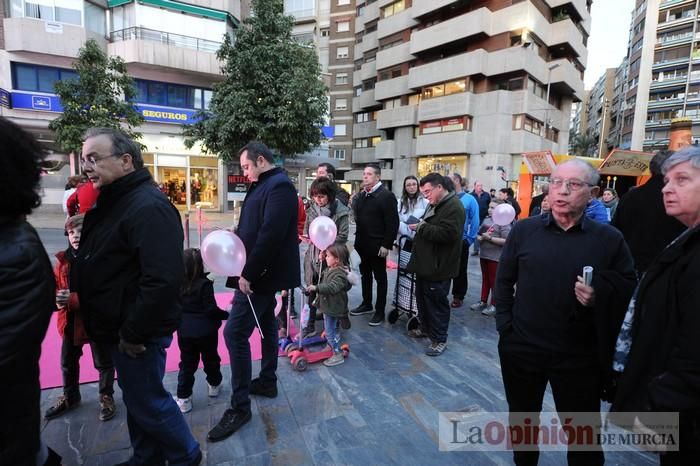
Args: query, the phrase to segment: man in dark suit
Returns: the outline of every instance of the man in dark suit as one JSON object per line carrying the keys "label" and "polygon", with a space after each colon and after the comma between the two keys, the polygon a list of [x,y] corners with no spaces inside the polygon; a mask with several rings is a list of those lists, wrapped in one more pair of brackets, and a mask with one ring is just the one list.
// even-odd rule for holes
{"label": "man in dark suit", "polygon": [[386,258],[393,245],[398,229],[399,224],[397,202],[393,193],[385,188],[380,181],[381,173],[380,167],[375,164],[368,164],[363,171],[363,190],[355,196],[352,204],[356,225],[356,236],[354,246],[361,258],[360,271],[361,275],[363,302],[349,313],[354,316],[372,313],[372,292],[373,276],[377,283],[377,297],[374,309],[374,314],[369,323],[370,326],[377,326],[384,322],[386,301],[388,288],[386,268]]}
{"label": "man in dark suit", "polygon": [[[209,441],[220,441],[230,436],[251,419],[250,394],[273,398],[277,396],[277,323],[274,313],[276,291],[292,289],[300,285],[300,268],[297,226],[297,212],[298,202],[295,187],[282,169],[275,166],[272,152],[261,142],[250,142],[239,151],[240,163],[244,173],[251,182],[241,212],[237,232],[245,247],[248,258],[240,276],[228,278],[227,286],[237,289],[230,314],[224,330],[225,341],[230,354],[232,394],[230,408],[225,411],[220,421],[208,434]],[[251,380],[251,353],[249,339],[256,325],[256,315],[263,335],[261,369],[259,378]]]}

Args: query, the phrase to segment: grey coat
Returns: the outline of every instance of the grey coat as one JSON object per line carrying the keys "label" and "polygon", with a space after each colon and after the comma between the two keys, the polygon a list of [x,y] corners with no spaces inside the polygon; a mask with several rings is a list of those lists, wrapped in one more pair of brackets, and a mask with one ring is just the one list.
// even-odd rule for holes
{"label": "grey coat", "polygon": [[[320,216],[328,216],[335,222],[337,229],[337,234],[335,243],[346,244],[348,239],[349,231],[349,208],[337,200],[331,208],[326,207],[322,208],[313,202],[307,210],[307,214],[304,229],[304,234],[308,235],[309,226],[313,220]],[[318,283],[319,271],[319,259],[320,250],[310,242],[304,258],[304,277],[306,285],[310,285]]]}

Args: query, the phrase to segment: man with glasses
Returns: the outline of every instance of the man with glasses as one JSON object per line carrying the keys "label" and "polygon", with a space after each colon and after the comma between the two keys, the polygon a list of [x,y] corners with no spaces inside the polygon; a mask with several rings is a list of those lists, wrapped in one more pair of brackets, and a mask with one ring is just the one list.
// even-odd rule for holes
{"label": "man with glasses", "polygon": [[133,453],[126,465],[198,465],[202,457],[201,451],[176,403],[163,386],[166,352],[174,331],[179,326],[181,309],[180,290],[184,276],[183,253],[183,233],[179,214],[163,193],[158,190],[144,165],[139,145],[119,130],[108,128],[95,128],[87,131],[80,160],[88,179],[101,192],[96,205],[86,213],[79,250],[71,269],[71,290],[78,294],[89,339],[107,344],[110,348],[127,411],[127,420]]}
{"label": "man with glasses", "polygon": [[[515,224],[506,242],[498,267],[495,291],[497,329],[500,336],[498,345],[503,381],[512,424],[522,423],[515,413],[530,413],[538,420],[546,385],[550,384],[558,412],[590,412],[599,418],[600,401],[610,370],[615,339],[635,283],[632,256],[618,230],[586,218],[584,212],[590,200],[598,191],[599,174],[590,164],[574,158],[556,167],[549,182],[550,215],[526,218]],[[604,460],[602,450],[594,448],[587,451],[569,451],[568,464],[602,465]],[[517,465],[537,464],[540,451],[525,451],[526,444],[514,444],[514,460]],[[586,266],[594,267],[591,284],[584,282],[582,270]]]}

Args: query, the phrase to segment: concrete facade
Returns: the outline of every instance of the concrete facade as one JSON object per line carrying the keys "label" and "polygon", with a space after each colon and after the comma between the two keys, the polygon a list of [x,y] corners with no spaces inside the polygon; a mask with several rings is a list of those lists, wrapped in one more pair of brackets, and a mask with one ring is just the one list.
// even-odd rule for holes
{"label": "concrete facade", "polygon": [[[368,162],[377,162],[382,168],[382,177],[399,194],[406,175],[422,176],[431,171],[458,172],[471,183],[478,179],[488,187],[503,187],[503,171],[507,182],[516,182],[523,152],[543,150],[564,154],[568,149],[571,104],[584,98],[583,75],[587,58],[586,43],[590,28],[590,1],[531,0],[518,2],[506,0],[485,0],[474,2],[439,0],[357,0],[354,93],[352,107],[355,117],[352,169],[345,178],[359,188],[362,167]],[[376,121],[376,133],[366,131],[366,118]]]}

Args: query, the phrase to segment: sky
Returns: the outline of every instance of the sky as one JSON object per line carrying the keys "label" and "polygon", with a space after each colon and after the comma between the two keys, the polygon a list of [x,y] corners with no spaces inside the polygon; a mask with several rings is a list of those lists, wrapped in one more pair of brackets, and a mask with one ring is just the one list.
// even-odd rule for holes
{"label": "sky", "polygon": [[626,54],[631,14],[635,4],[634,0],[594,0],[591,9],[592,22],[591,27],[591,33],[588,43],[588,62],[584,77],[585,89],[591,89],[607,68],[617,67]]}

